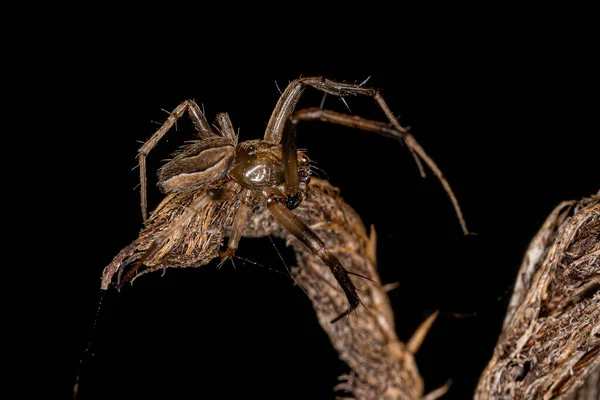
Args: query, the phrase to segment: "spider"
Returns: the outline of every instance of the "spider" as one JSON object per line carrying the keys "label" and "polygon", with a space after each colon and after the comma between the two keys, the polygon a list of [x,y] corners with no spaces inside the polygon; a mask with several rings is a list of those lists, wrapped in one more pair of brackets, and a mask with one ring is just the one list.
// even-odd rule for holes
{"label": "spider", "polygon": [[[185,210],[164,229],[158,232],[139,258],[136,265],[129,271],[121,285],[130,280],[145,261],[190,220],[212,201],[238,205],[233,212],[231,228],[226,249],[219,254],[223,260],[233,257],[237,249],[243,230],[256,202],[266,208],[279,224],[308,248],[329,268],[345,294],[349,307],[330,322],[335,322],[348,315],[360,304],[360,299],[347,271],[333,253],[327,249],[322,239],[294,214],[293,210],[307,197],[311,173],[309,158],[296,148],[296,129],[299,121],[318,120],[377,133],[406,143],[423,173],[419,159],[423,160],[439,179],[450,197],[464,232],[467,232],[459,206],[447,182],[438,168],[416,141],[399,123],[378,90],[364,87],[366,81],[360,84],[343,83],[319,77],[304,77],[290,82],[280,97],[272,113],[263,140],[249,140],[240,143],[227,113],[219,113],[216,118],[216,130],[212,129],[197,103],[187,99],[174,109],[161,127],[143,144],[138,153],[141,187],[141,206],[143,218],[147,223],[147,174],[146,158],[155,146],[186,111],[200,139],[189,143],[175,156],[158,170],[158,188],[167,195],[193,195]],[[356,95],[372,97],[386,115],[389,123],[378,122],[351,115],[318,108],[309,108],[295,111],[295,106],[307,86],[337,97]],[[121,267],[122,261],[141,248],[135,242],[120,253],[104,271],[103,288],[107,288],[115,271]]]}

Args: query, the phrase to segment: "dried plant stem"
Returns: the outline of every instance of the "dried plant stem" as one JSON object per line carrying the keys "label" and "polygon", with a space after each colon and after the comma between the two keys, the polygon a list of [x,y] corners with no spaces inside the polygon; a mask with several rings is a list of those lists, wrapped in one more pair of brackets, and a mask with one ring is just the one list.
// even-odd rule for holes
{"label": "dried plant stem", "polygon": [[520,270],[501,334],[493,356],[481,377],[475,395],[476,400],[507,399],[598,399],[600,360],[600,195],[578,201],[563,202],[555,208],[529,246]]}
{"label": "dried plant stem", "polygon": [[[346,319],[333,324],[329,322],[347,307],[347,302],[330,271],[326,269],[317,257],[293,238],[288,237],[288,242],[295,249],[299,266],[291,269],[295,279],[310,297],[321,326],[327,333],[340,358],[348,364],[352,371],[349,375],[343,376],[337,388],[346,392],[358,399],[418,399],[423,397],[423,381],[419,374],[413,355],[405,344],[400,342],[395,332],[393,312],[387,295],[381,285],[375,264],[375,232],[372,227],[369,237],[359,216],[338,195],[338,191],[327,182],[315,179],[311,186],[314,192],[298,211],[297,215],[309,224],[325,242],[329,250],[335,254],[350,273],[359,293],[364,307],[360,307]],[[412,347],[414,353],[436,316],[432,316],[417,335]]]}
{"label": "dried plant stem", "polygon": [[[246,237],[260,237],[271,236],[283,239],[295,250],[298,266],[290,268],[293,277],[311,299],[320,324],[327,333],[340,358],[347,363],[351,370],[335,388],[345,395],[360,399],[397,399],[410,400],[423,398],[423,382],[413,357],[436,315],[429,317],[416,332],[408,347],[398,339],[395,330],[393,312],[376,270],[375,232],[372,228],[369,236],[357,213],[339,197],[339,190],[323,180],[312,178],[309,197],[295,210],[296,215],[314,231],[348,271],[358,291],[362,305],[349,316],[335,323],[329,322],[348,308],[348,301],[331,272],[316,255],[283,228],[261,204],[255,204],[250,217],[242,233]],[[223,238],[229,234],[234,218],[235,204],[210,202],[190,218],[180,218],[194,201],[194,196],[168,195],[150,217],[146,226],[135,241],[121,251],[105,269],[102,287],[107,289],[115,276],[120,277],[126,267],[136,263],[143,255],[147,256],[135,276],[170,267],[202,266],[216,258]],[[173,225],[173,221],[179,221],[179,228],[149,254],[145,253],[166,228]],[[447,387],[432,392],[426,399],[434,399],[443,394]]]}
{"label": "dried plant stem", "polygon": [[[376,271],[376,239],[374,229],[368,234],[359,216],[339,195],[339,190],[323,180],[313,178],[310,185],[310,195],[295,212],[297,216],[307,223],[319,236],[349,272],[359,293],[362,304],[353,314],[335,323],[329,322],[347,308],[347,300],[332,274],[315,255],[296,239],[272,221],[268,214],[255,212],[244,232],[246,237],[258,237],[268,234],[285,239],[287,244],[294,248],[298,265],[291,268],[293,277],[311,299],[319,322],[329,337],[340,358],[351,368],[351,372],[341,377],[336,389],[345,392],[344,396],[363,400],[376,399],[423,399],[423,383],[414,359],[414,355],[436,315],[427,319],[414,335],[410,349],[397,338],[394,325],[394,316],[388,297]],[[426,399],[435,399],[445,393],[446,387],[433,391]]]}

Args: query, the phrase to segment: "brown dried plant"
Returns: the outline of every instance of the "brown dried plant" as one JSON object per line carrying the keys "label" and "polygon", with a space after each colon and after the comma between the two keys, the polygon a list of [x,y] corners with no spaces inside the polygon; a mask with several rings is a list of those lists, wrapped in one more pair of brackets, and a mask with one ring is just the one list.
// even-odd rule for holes
{"label": "brown dried plant", "polygon": [[577,201],[565,201],[558,205],[548,217],[528,248],[519,272],[500,336],[492,358],[481,377],[475,395],[477,400],[506,399],[563,399],[600,400],[600,193],[594,196]]}

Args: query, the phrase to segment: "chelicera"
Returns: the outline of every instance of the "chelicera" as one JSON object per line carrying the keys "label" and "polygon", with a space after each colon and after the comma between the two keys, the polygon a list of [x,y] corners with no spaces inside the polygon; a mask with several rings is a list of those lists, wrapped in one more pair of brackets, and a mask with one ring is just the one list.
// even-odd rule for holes
{"label": "chelicera", "polygon": [[[120,284],[130,281],[136,271],[153,252],[191,217],[210,202],[226,201],[237,204],[226,249],[220,253],[222,260],[233,257],[255,202],[261,202],[280,225],[306,246],[330,269],[343,291],[349,303],[348,309],[331,321],[334,322],[348,315],[360,304],[360,299],[347,271],[336,257],[325,246],[323,240],[292,212],[307,197],[311,173],[308,155],[296,149],[296,126],[302,120],[319,120],[373,132],[405,142],[417,161],[422,160],[430,167],[443,184],[452,201],[464,231],[466,230],[458,204],[448,184],[435,164],[407,131],[399,123],[377,90],[364,87],[360,84],[341,83],[320,77],[307,77],[292,81],[281,95],[268,123],[263,139],[239,142],[228,115],[222,112],[216,116],[216,129],[211,128],[200,108],[193,100],[185,100],[172,112],[164,123],[140,149],[138,155],[141,185],[141,205],[143,217],[147,221],[147,202],[146,157],[182,115],[187,112],[200,139],[189,143],[179,153],[158,170],[158,186],[164,194],[198,193],[183,214],[155,237],[153,242]],[[327,94],[338,96],[359,95],[372,97],[384,112],[389,123],[378,122],[355,116],[317,108],[293,111],[305,87],[311,87]],[[105,268],[103,287],[107,287],[117,267]],[[125,256],[118,256],[112,265],[119,265]],[[123,253],[127,255],[133,251],[132,247]]]}

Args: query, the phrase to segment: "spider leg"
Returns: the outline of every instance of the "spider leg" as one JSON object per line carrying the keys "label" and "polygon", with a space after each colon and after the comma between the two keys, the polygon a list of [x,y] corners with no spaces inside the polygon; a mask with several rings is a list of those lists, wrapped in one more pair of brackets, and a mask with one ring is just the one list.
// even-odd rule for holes
{"label": "spider leg", "polygon": [[[460,223],[464,234],[469,234],[458,203],[448,183],[437,166],[405,128],[401,126],[397,119],[377,89],[364,88],[361,84],[353,84],[338,82],[319,77],[307,77],[295,80],[290,83],[280,97],[273,111],[266,130],[264,140],[274,144],[282,143],[284,160],[290,160],[295,159],[295,126],[299,120],[320,120],[357,128],[367,131],[376,132],[388,137],[399,139],[406,143],[417,163],[423,176],[423,171],[418,157],[424,160],[440,181],[451,200]],[[293,114],[296,105],[302,94],[303,89],[308,86],[328,94],[334,95],[342,98],[348,95],[359,95],[372,97],[386,116],[392,127],[380,122],[372,121],[353,116],[320,109],[310,109]],[[284,162],[284,174],[288,187],[296,181],[298,173],[292,162]]]}
{"label": "spider leg", "polygon": [[282,156],[284,167],[284,178],[288,189],[292,195],[296,194],[299,189],[299,180],[297,156],[296,135],[296,129],[297,121],[288,120],[285,125],[282,140]]}
{"label": "spider leg", "polygon": [[284,92],[280,97],[273,111],[266,130],[264,140],[271,143],[278,144],[281,142],[283,130],[288,117],[292,114],[304,88],[308,86],[316,89],[325,93],[340,97],[351,95],[360,95],[373,97],[393,125],[397,130],[402,132],[407,131],[399,123],[377,90],[363,87],[359,84],[351,84],[333,81],[320,77],[306,77],[292,81],[287,87]]}
{"label": "spider leg", "polygon": [[357,294],[356,289],[347,272],[338,259],[331,252],[326,249],[323,241],[303,222],[277,198],[271,190],[266,190],[262,193],[266,201],[268,210],[283,227],[294,236],[316,255],[320,258],[323,263],[330,269],[333,275],[341,287],[349,303],[349,308],[331,321],[333,323],[348,315],[361,304],[360,298]]}
{"label": "spider leg", "polygon": [[211,129],[206,119],[197,104],[192,100],[186,100],[174,109],[160,128],[142,145],[138,151],[138,159],[140,170],[141,209],[144,222],[147,220],[147,191],[146,168],[146,158],[150,152],[182,115],[187,110],[189,116],[193,123],[196,130],[201,138],[207,138],[217,136]]}
{"label": "spider leg", "polygon": [[229,139],[237,145],[238,141],[238,137],[236,134],[230,119],[227,113],[219,113],[216,117],[216,121],[219,126],[221,135]]}
{"label": "spider leg", "polygon": [[312,121],[316,120],[340,125],[348,127],[376,133],[386,137],[403,141],[413,153],[420,157],[439,180],[451,201],[463,232],[466,236],[469,233],[459,204],[448,182],[435,162],[429,156],[412,135],[405,130],[399,131],[394,127],[382,122],[370,120],[355,116],[318,108],[308,108],[297,111],[290,115],[288,124],[295,126],[299,121]]}
{"label": "spider leg", "polygon": [[238,247],[239,242],[242,236],[242,233],[249,216],[252,199],[253,191],[249,189],[246,189],[243,194],[238,210],[236,212],[234,217],[230,236],[229,236],[227,248],[221,255],[224,261],[233,257]]}

